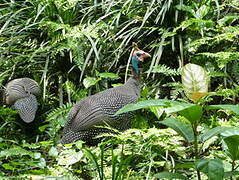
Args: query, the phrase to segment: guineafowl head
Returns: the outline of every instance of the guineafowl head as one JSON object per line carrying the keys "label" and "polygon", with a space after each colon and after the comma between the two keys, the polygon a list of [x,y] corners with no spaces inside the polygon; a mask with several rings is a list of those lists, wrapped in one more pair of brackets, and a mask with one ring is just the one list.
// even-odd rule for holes
{"label": "guineafowl head", "polygon": [[140,62],[144,62],[144,59],[152,56],[148,53],[144,51],[139,49],[136,44],[135,46],[134,44],[134,48],[132,56],[131,61],[133,72],[135,74],[139,74],[140,70],[139,72],[139,65],[142,63]]}

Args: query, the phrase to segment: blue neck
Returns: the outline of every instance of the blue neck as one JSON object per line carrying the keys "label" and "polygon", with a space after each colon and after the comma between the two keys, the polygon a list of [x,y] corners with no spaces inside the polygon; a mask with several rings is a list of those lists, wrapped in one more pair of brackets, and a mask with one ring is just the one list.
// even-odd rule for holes
{"label": "blue neck", "polygon": [[133,69],[134,72],[138,74],[139,74],[139,61],[137,56],[132,56],[131,61]]}

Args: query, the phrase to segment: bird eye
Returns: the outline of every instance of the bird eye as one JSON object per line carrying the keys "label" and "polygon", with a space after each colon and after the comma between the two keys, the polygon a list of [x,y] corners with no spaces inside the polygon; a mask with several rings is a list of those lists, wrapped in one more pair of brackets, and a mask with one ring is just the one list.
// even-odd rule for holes
{"label": "bird eye", "polygon": [[142,55],[140,53],[136,53],[136,57],[137,55],[138,57]]}

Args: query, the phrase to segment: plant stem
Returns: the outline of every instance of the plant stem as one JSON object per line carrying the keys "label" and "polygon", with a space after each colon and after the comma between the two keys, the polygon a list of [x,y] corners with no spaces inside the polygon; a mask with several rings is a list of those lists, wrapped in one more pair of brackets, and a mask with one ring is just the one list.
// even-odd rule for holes
{"label": "plant stem", "polygon": [[[194,125],[193,123],[194,138],[194,147],[195,161],[199,158],[198,145],[198,132],[197,131],[198,121],[195,121]],[[196,169],[197,173],[198,180],[201,180],[200,172],[201,171],[197,170]]]}
{"label": "plant stem", "polygon": [[[233,160],[231,164],[232,164],[231,172],[232,171],[236,170],[235,169],[235,160]],[[233,180],[232,176],[231,178],[230,176],[230,180]]]}

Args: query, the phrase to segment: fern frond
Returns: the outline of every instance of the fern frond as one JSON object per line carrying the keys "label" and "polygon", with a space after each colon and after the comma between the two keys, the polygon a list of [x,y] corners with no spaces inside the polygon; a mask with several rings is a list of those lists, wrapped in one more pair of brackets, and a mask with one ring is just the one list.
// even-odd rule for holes
{"label": "fern frond", "polygon": [[213,37],[204,37],[191,42],[186,45],[186,49],[187,48],[189,52],[193,53],[197,52],[200,47],[204,45],[214,45],[219,44],[219,43],[228,41],[229,42],[234,42],[235,40],[235,38],[237,38],[239,34],[239,28],[233,27],[229,27],[225,28],[226,32],[221,34],[216,35]]}
{"label": "fern frond", "polygon": [[58,131],[64,126],[67,120],[67,115],[73,105],[72,103],[66,103],[68,104],[63,104],[63,105],[55,109],[50,113],[48,115],[45,121],[50,123],[46,126],[45,126],[43,130],[46,128],[47,128],[47,131],[50,137],[54,137],[56,136]]}
{"label": "fern frond", "polygon": [[161,73],[167,76],[173,76],[180,75],[180,74],[179,70],[174,69],[170,69],[172,68],[166,66],[166,65],[163,64],[161,65],[154,66],[151,72],[156,73]]}
{"label": "fern frond", "polygon": [[46,119],[46,122],[54,121],[58,119],[63,117],[64,119],[68,113],[70,109],[73,105],[72,103],[66,103],[68,104],[64,104],[59,107],[55,109],[51,112],[48,115]]}
{"label": "fern frond", "polygon": [[222,51],[224,52],[209,53],[211,52],[200,53],[197,55],[207,56],[205,57],[215,58],[219,67],[219,68],[223,68],[227,63],[234,60],[238,60],[239,58],[239,52],[226,52]]}

